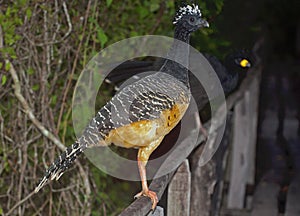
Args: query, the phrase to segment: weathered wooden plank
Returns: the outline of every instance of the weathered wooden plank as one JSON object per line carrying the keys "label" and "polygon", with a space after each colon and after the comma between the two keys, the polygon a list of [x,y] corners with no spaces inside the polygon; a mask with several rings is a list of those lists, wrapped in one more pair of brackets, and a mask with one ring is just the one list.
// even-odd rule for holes
{"label": "weathered wooden plank", "polygon": [[285,216],[296,216],[300,215],[300,207],[299,203],[300,199],[300,176],[299,176],[293,180],[289,187],[286,204]]}
{"label": "weathered wooden plank", "polygon": [[150,212],[147,216],[164,216],[164,209],[162,207],[158,206],[157,206],[154,212]]}
{"label": "weathered wooden plank", "polygon": [[288,149],[290,153],[293,163],[293,167],[295,175],[294,179],[291,182],[287,195],[286,208],[285,212],[285,216],[289,216],[300,215],[300,207],[299,203],[300,199],[300,152],[300,137],[298,138],[289,140],[288,145]]}
{"label": "weathered wooden plank", "polygon": [[258,107],[259,85],[260,80],[260,76],[256,76],[252,81],[249,86],[248,90],[245,91],[244,96],[240,101],[236,103],[234,110],[234,120],[233,118],[234,125],[233,130],[234,132],[233,137],[233,141],[231,157],[231,168],[230,179],[229,192],[227,206],[229,208],[240,209],[244,208],[245,198],[245,192],[247,183],[250,184],[254,184],[255,178],[255,161],[256,145],[257,129]]}
{"label": "weathered wooden plank", "polygon": [[254,184],[255,182],[255,167],[256,155],[255,157],[256,151],[257,132],[258,112],[259,90],[259,86],[260,82],[259,77],[256,77],[250,86],[249,91],[250,95],[249,104],[249,113],[248,117],[249,121],[250,137],[248,149],[248,169],[246,173],[248,173],[247,182],[249,184]]}
{"label": "weathered wooden plank", "polygon": [[219,209],[221,205],[222,196],[223,188],[223,184],[222,180],[224,175],[223,171],[225,168],[224,155],[227,150],[229,143],[230,138],[229,137],[231,133],[230,131],[231,125],[231,114],[227,119],[227,124],[223,138],[217,151],[213,158],[207,162],[204,166],[202,162],[203,146],[201,146],[193,152],[190,158],[191,164],[191,198],[190,215],[195,216],[202,215],[200,216],[218,215]]}
{"label": "weathered wooden plank", "polygon": [[214,187],[215,187],[217,181],[216,178],[216,166],[215,161],[211,160],[204,166],[193,169],[196,172],[191,174],[194,176],[192,178],[192,183],[191,208],[190,215],[193,216],[208,216],[210,215],[211,205],[211,197],[214,191]]}
{"label": "weathered wooden plank", "polygon": [[277,203],[278,203],[277,199],[279,191],[280,191],[280,187],[278,184],[265,182],[260,182],[254,194],[253,201],[251,216],[277,216],[278,214],[278,207]]}
{"label": "weathered wooden plank", "polygon": [[[213,192],[211,200],[210,216],[216,216],[220,215],[222,204],[224,200],[224,187],[226,170],[228,165],[228,156],[229,148],[232,138],[231,140],[232,123],[233,117],[232,113],[229,113],[227,117],[226,126],[222,141],[213,159],[215,161],[216,165],[216,170],[215,168],[216,176],[216,185]],[[192,172],[192,176],[193,178],[193,174]]]}
{"label": "weathered wooden plank", "polygon": [[298,128],[299,120],[295,118],[295,110],[294,112],[294,110],[290,112],[293,114],[294,114],[293,116],[286,116],[284,120],[284,127],[283,129],[284,137],[289,140],[294,139],[298,137]]}
{"label": "weathered wooden plank", "polygon": [[168,215],[177,216],[189,216],[190,206],[190,199],[191,179],[191,175],[188,160],[186,159],[178,169],[169,185],[168,190],[168,205],[167,209]]}
{"label": "weathered wooden plank", "polygon": [[[134,202],[121,212],[119,216],[143,216],[148,214],[151,210],[151,204],[152,206],[151,200],[147,197],[141,197],[137,199]],[[159,178],[154,179],[149,186],[150,190],[157,192],[157,195],[159,199],[160,199],[164,191],[175,172],[176,171],[172,171],[172,172],[166,175]]]}
{"label": "weathered wooden plank", "polygon": [[[231,209],[224,209],[220,212],[219,216],[250,216],[250,212],[245,210]],[[262,215],[256,215],[259,216],[264,216]]]}
{"label": "weathered wooden plank", "polygon": [[244,98],[237,103],[234,109],[234,127],[233,125],[234,131],[233,136],[232,155],[230,179],[228,200],[227,204],[227,208],[240,209],[244,208],[245,191],[245,187],[247,183],[248,179],[247,180],[248,174],[247,175],[248,167],[248,148],[250,144],[249,121],[249,101],[250,97],[249,92],[246,91]]}

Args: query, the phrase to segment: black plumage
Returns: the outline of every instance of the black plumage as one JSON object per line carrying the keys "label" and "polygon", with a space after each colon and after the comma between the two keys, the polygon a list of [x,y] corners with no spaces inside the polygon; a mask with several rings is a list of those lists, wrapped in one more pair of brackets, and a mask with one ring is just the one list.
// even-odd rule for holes
{"label": "black plumage", "polygon": [[[254,56],[251,51],[247,50],[239,50],[231,53],[226,56],[223,63],[216,57],[212,55],[207,54],[203,54],[215,71],[219,79],[224,91],[225,95],[229,94],[236,89],[243,79],[246,77],[248,69],[254,65],[255,61]],[[106,82],[112,83],[116,86],[116,90],[119,90],[120,85],[122,89],[122,83],[127,79],[131,78],[129,83],[134,82],[151,73],[160,69],[163,59],[158,58],[146,61],[134,60],[127,61],[121,64],[110,72],[106,78]],[[191,92],[197,104],[199,110],[202,110],[204,106],[208,103],[208,98],[202,85],[195,75],[194,76],[190,71],[189,75],[190,79]],[[190,61],[197,61],[197,59],[190,59]],[[219,95],[215,95],[216,98]]]}

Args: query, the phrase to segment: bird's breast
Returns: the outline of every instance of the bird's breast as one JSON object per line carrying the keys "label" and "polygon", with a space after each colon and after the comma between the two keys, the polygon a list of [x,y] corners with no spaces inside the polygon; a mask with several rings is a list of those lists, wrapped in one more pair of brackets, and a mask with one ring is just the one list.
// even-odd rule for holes
{"label": "bird's breast", "polygon": [[127,148],[136,148],[143,147],[148,145],[155,140],[165,136],[167,134],[176,126],[183,116],[189,104],[175,104],[171,109],[167,109],[162,111],[160,115],[160,118],[148,120],[142,120],[111,130],[105,140],[106,143],[114,143],[115,145]]}

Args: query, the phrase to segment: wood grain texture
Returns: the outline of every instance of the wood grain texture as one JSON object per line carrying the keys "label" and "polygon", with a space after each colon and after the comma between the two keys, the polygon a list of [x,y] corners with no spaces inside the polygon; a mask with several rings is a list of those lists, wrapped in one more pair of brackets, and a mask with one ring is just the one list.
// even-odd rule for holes
{"label": "wood grain texture", "polygon": [[236,103],[234,113],[234,120],[232,152],[232,159],[229,192],[227,207],[235,209],[243,209],[245,201],[245,192],[247,184],[254,184],[255,172],[255,161],[256,145],[257,129],[258,107],[259,83],[259,76],[254,78],[250,84],[248,90],[245,91],[244,96],[241,100]]}
{"label": "wood grain texture", "polygon": [[265,182],[260,182],[256,190],[254,195],[251,216],[277,216],[278,214],[277,200],[278,194],[280,190],[280,186],[277,184]]}
{"label": "wood grain texture", "polygon": [[286,207],[285,216],[293,216],[300,215],[300,207],[299,203],[300,199],[300,176],[299,176],[295,178],[294,179],[290,185],[289,188],[287,196]]}
{"label": "wood grain texture", "polygon": [[168,215],[177,216],[189,216],[190,214],[190,206],[191,180],[191,176],[188,159],[186,159],[177,170],[168,188]]}
{"label": "wood grain texture", "polygon": [[227,207],[234,209],[240,209],[244,208],[245,186],[246,186],[247,178],[248,162],[247,158],[248,154],[248,148],[250,144],[249,123],[248,124],[249,118],[249,94],[247,91],[245,94],[245,98],[241,100],[237,103],[235,107],[234,120],[234,129],[232,149],[232,159],[230,180],[228,200]]}

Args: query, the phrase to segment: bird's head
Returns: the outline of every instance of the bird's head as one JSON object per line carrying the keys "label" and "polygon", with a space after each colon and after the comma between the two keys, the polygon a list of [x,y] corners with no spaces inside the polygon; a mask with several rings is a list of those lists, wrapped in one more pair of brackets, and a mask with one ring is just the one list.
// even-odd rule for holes
{"label": "bird's head", "polygon": [[176,13],[173,23],[175,25],[185,29],[190,32],[193,32],[200,28],[205,27],[209,27],[209,26],[208,22],[201,17],[201,12],[198,6],[198,5],[193,4],[191,5],[186,5],[179,8]]}
{"label": "bird's head", "polygon": [[228,55],[225,60],[225,64],[234,70],[236,69],[241,70],[247,70],[252,67],[254,66],[255,60],[254,53],[253,55],[252,51],[245,49],[241,49],[243,50],[238,50]]}

